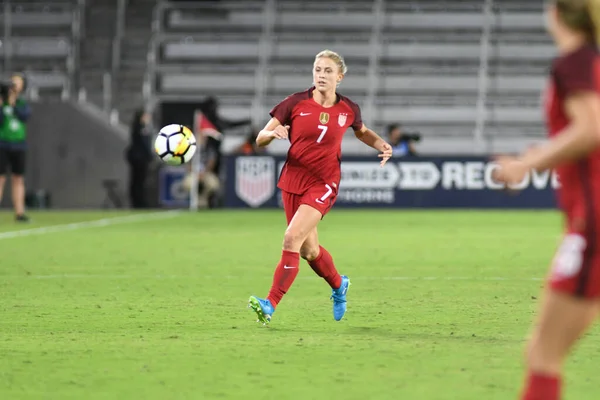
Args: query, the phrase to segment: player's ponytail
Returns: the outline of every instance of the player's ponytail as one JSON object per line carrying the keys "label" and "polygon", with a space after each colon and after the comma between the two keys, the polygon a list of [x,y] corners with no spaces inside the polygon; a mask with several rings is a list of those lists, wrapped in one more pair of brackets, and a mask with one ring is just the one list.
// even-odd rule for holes
{"label": "player's ponytail", "polygon": [[600,46],[600,0],[554,0],[559,19],[566,27],[572,30],[584,33],[588,40]]}
{"label": "player's ponytail", "polygon": [[600,0],[588,0],[588,10],[589,16],[593,26],[593,34],[596,45],[600,46]]}

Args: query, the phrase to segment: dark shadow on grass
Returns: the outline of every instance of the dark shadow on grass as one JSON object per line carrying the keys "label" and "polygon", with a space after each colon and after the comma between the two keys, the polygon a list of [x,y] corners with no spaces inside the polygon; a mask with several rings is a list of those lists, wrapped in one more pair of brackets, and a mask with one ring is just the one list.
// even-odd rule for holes
{"label": "dark shadow on grass", "polygon": [[386,328],[382,328],[366,326],[347,326],[342,334],[347,334],[359,336],[364,336],[365,338],[377,336],[387,338],[385,339],[409,340],[413,341],[418,340],[434,342],[439,341],[457,341],[473,343],[514,344],[519,345],[525,342],[526,338],[510,338],[490,336],[481,336],[476,333],[459,333],[449,332],[431,333],[403,332]]}
{"label": "dark shadow on grass", "polygon": [[521,346],[526,342],[526,338],[509,338],[498,336],[480,336],[475,329],[471,332],[466,331],[456,332],[449,331],[436,333],[406,332],[401,329],[391,329],[388,327],[364,326],[351,325],[343,321],[337,324],[338,328],[334,330],[330,329],[322,330],[316,327],[313,329],[294,325],[278,326],[274,325],[257,327],[255,328],[264,329],[266,334],[285,335],[294,334],[298,336],[299,341],[316,336],[325,335],[331,337],[336,337],[352,336],[354,340],[367,340],[375,338],[390,340],[437,343],[442,342],[450,343],[454,342],[496,344],[507,344]]}

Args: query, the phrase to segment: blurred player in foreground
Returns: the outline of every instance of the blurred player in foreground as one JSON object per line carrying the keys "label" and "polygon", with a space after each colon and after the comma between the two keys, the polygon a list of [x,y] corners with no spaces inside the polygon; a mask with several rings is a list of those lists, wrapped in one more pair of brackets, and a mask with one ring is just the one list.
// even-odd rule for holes
{"label": "blurred player in foreground", "polygon": [[315,57],[313,68],[313,86],[308,90],[290,95],[270,111],[271,119],[259,133],[256,140],[258,146],[266,146],[275,139],[289,139],[291,143],[278,185],[282,192],[282,198],[288,226],[284,236],[281,259],[276,267],[272,286],[266,300],[251,295],[249,305],[257,314],[260,322],[267,324],[283,296],[289,289],[298,273],[300,256],[306,260],[318,276],[323,277],[332,289],[333,311],[335,321],[341,320],[346,311],[346,295],[350,282],[347,276],[340,276],[328,251],[319,245],[317,230],[318,223],[332,207],[335,202],[341,177],[340,167],[342,138],[350,126],[361,141],[380,152],[382,167],[392,155],[392,147],[362,123],[360,107],[349,99],[337,93],[336,89],[348,71],[343,58],[335,52],[324,50]]}
{"label": "blurred player in foreground", "polygon": [[558,201],[565,217],[565,230],[563,240],[555,255],[541,305],[541,309],[528,345],[526,358],[528,373],[521,400],[559,400],[561,396],[561,379],[563,364],[572,346],[597,317],[600,309],[600,56],[596,47],[600,34],[600,0],[555,0],[546,8],[547,27],[553,37],[559,53],[552,66],[546,100],[545,109],[550,141],[544,146],[530,150],[518,157],[500,157],[496,178],[507,183],[519,183],[531,169],[539,170],[556,168],[562,185],[557,191]]}

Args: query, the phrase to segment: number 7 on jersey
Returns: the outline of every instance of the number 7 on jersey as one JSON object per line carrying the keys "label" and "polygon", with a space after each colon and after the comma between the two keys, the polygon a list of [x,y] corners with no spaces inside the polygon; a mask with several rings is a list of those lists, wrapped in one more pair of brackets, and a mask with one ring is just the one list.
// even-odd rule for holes
{"label": "number 7 on jersey", "polygon": [[321,133],[316,142],[319,143],[321,142],[327,131],[328,127],[324,125],[318,125],[318,128],[321,129]]}

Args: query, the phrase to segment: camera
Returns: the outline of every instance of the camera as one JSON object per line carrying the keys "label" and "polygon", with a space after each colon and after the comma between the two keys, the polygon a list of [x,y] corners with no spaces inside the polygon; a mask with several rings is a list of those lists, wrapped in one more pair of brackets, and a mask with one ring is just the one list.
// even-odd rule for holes
{"label": "camera", "polygon": [[4,103],[8,103],[9,92],[14,88],[14,83],[11,81],[0,81],[0,98]]}
{"label": "camera", "polygon": [[400,140],[402,142],[418,142],[421,140],[422,136],[420,132],[404,132],[401,137]]}

